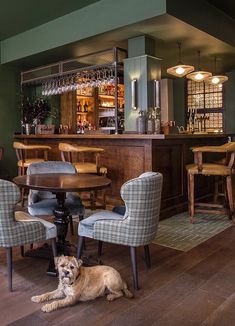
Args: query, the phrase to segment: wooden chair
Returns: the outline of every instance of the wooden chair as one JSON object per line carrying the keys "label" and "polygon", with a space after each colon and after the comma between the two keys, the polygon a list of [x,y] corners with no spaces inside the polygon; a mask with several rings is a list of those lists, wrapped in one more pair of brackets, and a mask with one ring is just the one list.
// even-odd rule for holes
{"label": "wooden chair", "polygon": [[[24,143],[18,142],[13,142],[13,147],[16,151],[18,171],[18,175],[25,175],[27,169],[31,163],[36,163],[43,162],[48,160],[48,152],[51,148],[50,146],[44,145],[25,145]],[[24,199],[24,191],[22,188],[21,193],[21,204],[23,207]]]}
{"label": "wooden chair", "polygon": [[[107,173],[107,168],[105,167],[100,166],[100,155],[104,150],[103,148],[91,147],[87,147],[83,146],[73,145],[66,143],[59,143],[59,150],[61,151],[61,155],[62,161],[69,162],[73,164],[76,169],[78,173],[92,173],[106,175]],[[92,155],[93,157],[93,162],[92,159]]]}
{"label": "wooden chair", "polygon": [[[194,214],[198,212],[199,213],[210,213],[217,214],[226,213],[231,219],[234,215],[234,204],[233,200],[232,179],[233,169],[235,157],[235,142],[231,142],[220,146],[206,146],[193,148],[192,150],[194,154],[194,164],[190,164],[186,166],[188,177],[188,203],[190,219],[193,224],[195,221]],[[194,175],[202,175],[207,176],[222,177],[225,182],[226,194],[226,198],[228,209],[223,207],[223,205],[216,203],[195,202],[194,193]],[[219,162],[207,163],[203,162],[203,154],[207,153],[223,153],[225,156],[224,160]]]}
{"label": "wooden chair", "polygon": [[[37,163],[45,161],[49,160],[48,159],[48,152],[51,148],[50,146],[44,145],[25,145],[24,143],[18,142],[13,142],[13,147],[16,151],[16,155],[18,160],[17,164],[18,168],[18,175],[25,175],[28,167],[31,163]],[[40,156],[39,153],[43,153]],[[32,152],[34,156],[32,156]]]}
{"label": "wooden chair", "polygon": [[[100,154],[105,150],[102,148],[81,146],[68,144],[69,143],[59,143],[59,149],[61,152],[61,157],[63,162],[69,162],[73,164],[78,174],[79,173],[97,174],[106,175],[107,173],[107,168],[100,165]],[[96,201],[97,194],[95,192],[91,192],[90,195],[91,204],[91,208],[94,208],[94,204]],[[105,193],[106,192],[102,191],[102,208],[106,207]]]}

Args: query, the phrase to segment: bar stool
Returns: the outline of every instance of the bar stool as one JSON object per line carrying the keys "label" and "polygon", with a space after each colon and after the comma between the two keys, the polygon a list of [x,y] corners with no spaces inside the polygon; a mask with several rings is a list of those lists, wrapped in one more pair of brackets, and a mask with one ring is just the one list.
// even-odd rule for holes
{"label": "bar stool", "polygon": [[[106,175],[107,173],[107,168],[102,166],[100,166],[100,154],[105,150],[102,148],[73,145],[66,143],[59,143],[59,150],[61,151],[61,155],[62,161],[69,162],[73,164],[76,169],[78,173],[92,173]],[[90,161],[91,157],[92,156],[93,156],[93,160],[92,162]],[[89,155],[89,161],[86,160]]]}
{"label": "bar stool", "polygon": [[[231,177],[233,173],[233,168],[235,156],[235,142],[231,142],[220,146],[206,146],[193,148],[192,150],[194,154],[194,164],[190,164],[186,166],[187,171],[188,183],[188,206],[191,223],[195,223],[194,213],[211,213],[216,214],[227,213],[230,219],[234,217],[234,207],[233,196],[232,181]],[[225,182],[226,186],[226,198],[228,209],[224,209],[222,205],[215,203],[195,202],[194,195],[194,175],[215,176],[221,176]],[[219,162],[217,163],[203,163],[203,153],[224,153],[225,155],[224,163]]]}
{"label": "bar stool", "polygon": [[[107,168],[103,166],[100,166],[100,154],[105,150],[102,148],[83,146],[73,145],[66,143],[59,143],[59,149],[61,152],[61,157],[63,162],[69,162],[73,164],[78,174],[79,173],[100,174],[105,176],[107,173]],[[90,195],[91,207],[95,207],[95,205],[97,194],[91,191]],[[102,191],[102,201],[103,203],[102,208],[106,207],[105,197],[105,193],[106,192]]]}
{"label": "bar stool", "polygon": [[[24,143],[18,142],[13,142],[13,147],[16,151],[18,171],[18,175],[25,175],[27,169],[31,163],[36,163],[43,162],[48,160],[48,152],[51,148],[50,146],[44,145],[25,145]],[[21,194],[21,204],[23,207],[24,197],[24,189],[22,189]]]}

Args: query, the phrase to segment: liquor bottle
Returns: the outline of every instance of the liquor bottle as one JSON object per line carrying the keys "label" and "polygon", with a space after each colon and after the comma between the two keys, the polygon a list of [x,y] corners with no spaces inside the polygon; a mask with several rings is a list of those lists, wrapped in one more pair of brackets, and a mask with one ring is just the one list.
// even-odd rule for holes
{"label": "liquor bottle", "polygon": [[86,101],[84,104],[84,108],[83,106],[84,109],[84,112],[88,112],[88,105]]}
{"label": "liquor bottle", "polygon": [[82,112],[82,106],[79,100],[77,107],[77,112]]}

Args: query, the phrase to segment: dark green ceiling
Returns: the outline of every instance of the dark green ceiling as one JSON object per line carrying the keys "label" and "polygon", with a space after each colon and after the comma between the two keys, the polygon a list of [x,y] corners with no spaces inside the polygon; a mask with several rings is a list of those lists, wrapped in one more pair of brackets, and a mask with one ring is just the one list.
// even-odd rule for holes
{"label": "dark green ceiling", "polygon": [[1,1],[0,18],[0,40],[8,38],[14,35],[35,27],[67,14],[71,12],[99,1],[100,0],[31,0],[5,0]]}

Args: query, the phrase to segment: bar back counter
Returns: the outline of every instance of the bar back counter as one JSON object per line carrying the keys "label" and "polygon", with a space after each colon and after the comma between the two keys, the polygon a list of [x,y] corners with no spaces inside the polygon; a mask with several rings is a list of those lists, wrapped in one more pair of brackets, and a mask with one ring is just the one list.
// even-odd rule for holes
{"label": "bar back counter", "polygon": [[[76,134],[54,134],[52,135],[15,135],[14,140],[23,142],[26,144],[42,144],[51,146],[52,150],[49,153],[49,160],[61,160],[61,158],[58,146],[60,142],[66,142],[83,146],[103,147],[104,151],[101,156],[101,165],[106,166],[108,170],[107,176],[112,180],[111,189],[107,191],[107,203],[113,205],[121,203],[120,190],[123,183],[132,178],[138,177],[142,173],[148,171],[155,171],[163,173],[163,188],[160,219],[169,217],[177,213],[187,210],[187,178],[185,165],[193,162],[193,155],[190,148],[195,146],[214,145],[220,145],[227,142],[229,135],[223,134],[206,134],[190,135],[186,134],[170,135],[146,135],[128,134],[116,135],[94,134],[74,135]],[[196,197],[203,197],[208,195],[211,191],[211,186],[206,178],[199,178],[197,189]]]}

